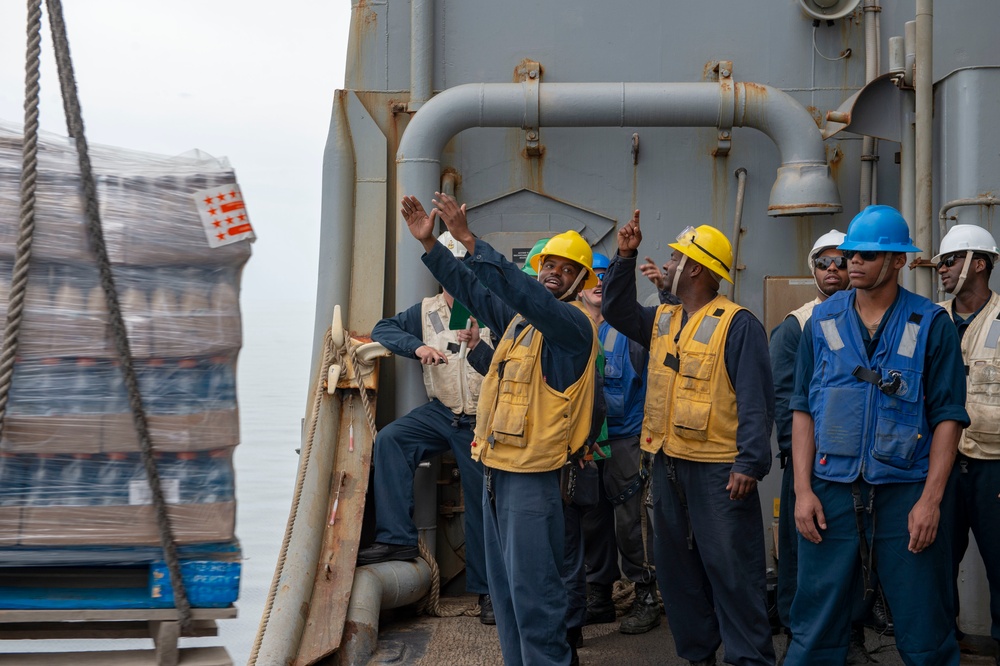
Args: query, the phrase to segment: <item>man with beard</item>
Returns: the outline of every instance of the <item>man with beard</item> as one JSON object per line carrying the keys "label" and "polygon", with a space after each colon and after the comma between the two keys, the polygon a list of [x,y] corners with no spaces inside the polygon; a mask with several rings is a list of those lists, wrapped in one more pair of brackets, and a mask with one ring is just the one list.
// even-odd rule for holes
{"label": "man with beard", "polygon": [[[566,636],[567,595],[561,576],[564,559],[564,518],[559,474],[569,458],[576,461],[591,433],[599,345],[596,326],[576,299],[579,290],[597,285],[589,243],[574,230],[553,236],[531,263],[538,275],[535,281],[488,244],[475,238],[468,226],[464,208],[448,195],[435,193],[435,207],[429,217],[416,197],[404,196],[400,210],[412,235],[424,246],[423,261],[443,287],[493,331],[504,331],[481,389],[472,454],[486,467],[483,504],[487,574],[504,661],[508,664],[567,666],[575,658]],[[469,251],[470,257],[461,263],[433,238],[434,219],[442,219],[455,239]]]}

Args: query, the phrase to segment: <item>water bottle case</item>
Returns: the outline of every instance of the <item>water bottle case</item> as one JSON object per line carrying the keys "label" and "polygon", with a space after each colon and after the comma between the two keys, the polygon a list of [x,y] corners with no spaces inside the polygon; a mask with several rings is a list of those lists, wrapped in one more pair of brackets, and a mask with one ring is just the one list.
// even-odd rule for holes
{"label": "water bottle case", "polygon": [[[0,546],[155,545],[159,543],[146,471],[139,455],[122,453],[57,455],[3,453],[0,460]],[[179,544],[229,541],[234,538],[235,502],[235,482],[232,458],[233,448],[202,452],[156,453],[155,460],[170,518]]]}
{"label": "water bottle case", "polygon": [[[74,146],[64,138],[44,137],[40,140],[35,229],[19,343],[0,448],[0,560],[6,565],[33,564],[51,555],[66,562],[75,547],[82,562],[100,561],[100,550],[117,559],[123,547],[145,548],[159,543],[148,482],[138,456],[139,444],[118,355],[112,341],[108,302],[89,243]],[[179,544],[219,543],[234,540],[235,507],[232,453],[240,438],[236,390],[236,362],[242,339],[239,293],[242,268],[250,255],[249,240],[211,248],[193,194],[206,188],[235,186],[236,177],[228,162],[199,153],[180,157],[165,157],[94,145],[90,146],[105,241],[135,369],[171,523]],[[19,223],[21,150],[19,132],[0,123],[0,318],[6,314]]]}

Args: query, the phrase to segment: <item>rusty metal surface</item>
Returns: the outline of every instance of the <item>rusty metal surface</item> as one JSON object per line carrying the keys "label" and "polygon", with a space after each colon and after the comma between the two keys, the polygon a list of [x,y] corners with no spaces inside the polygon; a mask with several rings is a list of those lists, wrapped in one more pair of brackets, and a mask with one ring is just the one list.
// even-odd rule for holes
{"label": "rusty metal surface", "polygon": [[[337,479],[341,479],[337,487],[331,489],[327,510],[327,526],[323,535],[322,548],[318,562],[312,597],[306,612],[307,618],[294,666],[307,666],[330,654],[340,646],[351,593],[371,464],[373,440],[366,422],[360,399],[355,395],[345,400],[345,393],[341,392],[341,415],[339,432],[317,432],[317,445],[336,447],[330,485]],[[353,423],[353,442],[350,434]],[[335,500],[338,508],[332,511]]]}

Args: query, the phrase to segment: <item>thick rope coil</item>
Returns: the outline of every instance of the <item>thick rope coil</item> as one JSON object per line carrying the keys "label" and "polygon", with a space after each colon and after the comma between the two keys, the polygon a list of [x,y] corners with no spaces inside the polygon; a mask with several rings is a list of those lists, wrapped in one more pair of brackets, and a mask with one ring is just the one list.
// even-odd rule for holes
{"label": "thick rope coil", "polygon": [[111,330],[121,364],[135,426],[137,431],[143,463],[151,491],[161,546],[169,573],[182,633],[190,633],[193,627],[190,603],[181,574],[180,562],[155,461],[145,413],[132,360],[128,337],[121,311],[105,243],[100,217],[94,176],[90,159],[62,9],[61,0],[46,0],[53,37],[54,48],[69,136],[75,140],[84,199],[88,238],[97,260],[101,284],[109,308]]}

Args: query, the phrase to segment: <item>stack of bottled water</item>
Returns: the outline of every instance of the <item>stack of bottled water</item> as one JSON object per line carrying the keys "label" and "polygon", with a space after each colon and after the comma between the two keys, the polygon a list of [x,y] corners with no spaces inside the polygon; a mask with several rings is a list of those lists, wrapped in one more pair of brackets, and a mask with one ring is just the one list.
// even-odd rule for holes
{"label": "stack of bottled water", "polygon": [[[0,507],[103,506],[145,505],[151,503],[151,493],[144,465],[137,453],[114,452],[106,454],[22,454],[0,453]],[[235,484],[231,448],[211,451],[194,451],[156,454],[155,458],[165,498],[169,504],[210,504],[233,501]]]}
{"label": "stack of bottled water", "polygon": [[[202,154],[169,158],[91,145],[105,240],[159,475],[174,529],[184,542],[232,540],[234,505],[233,449],[239,440],[235,366],[242,341],[239,295],[242,268],[251,253],[248,239],[215,248],[208,241],[195,194],[210,187],[234,196],[238,188],[229,163]],[[151,489],[141,457],[129,394],[111,332],[107,296],[88,242],[75,149],[70,141],[47,137],[40,144],[35,231],[18,348],[0,442],[0,547],[15,544],[87,545],[88,534],[98,535],[92,545],[126,544],[150,518]],[[0,318],[6,314],[19,220],[21,151],[19,131],[0,123]],[[147,529],[135,542],[150,543]]]}

